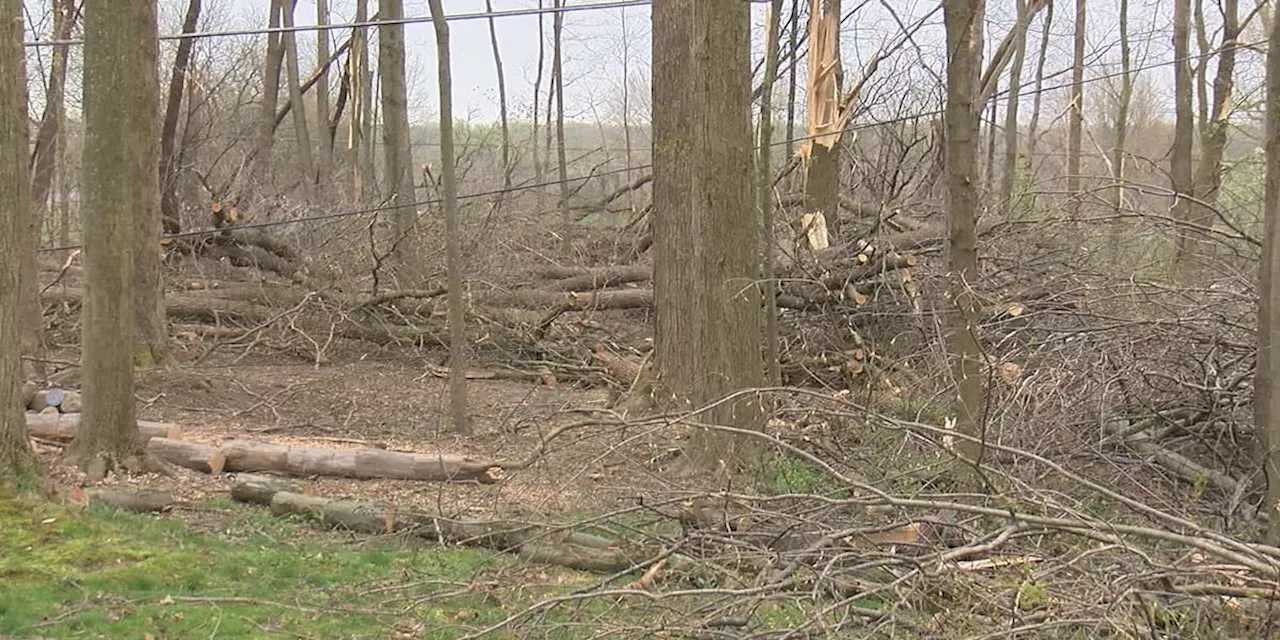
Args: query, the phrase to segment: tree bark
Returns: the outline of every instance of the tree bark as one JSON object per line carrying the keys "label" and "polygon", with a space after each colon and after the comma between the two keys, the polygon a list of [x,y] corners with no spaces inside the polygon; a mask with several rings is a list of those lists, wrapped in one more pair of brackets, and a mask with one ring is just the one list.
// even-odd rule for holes
{"label": "tree bark", "polygon": [[464,284],[461,245],[463,241],[459,223],[454,154],[451,57],[449,29],[440,0],[429,0],[436,36],[440,105],[440,139],[443,204],[446,227],[446,256],[448,276],[448,306],[450,337],[450,372],[449,379],[452,422],[454,430],[468,436],[471,432],[467,404],[467,388],[466,371],[469,358],[465,322]]}
{"label": "tree bark", "polygon": [[[556,114],[555,119],[557,147],[556,146],[559,189],[559,206],[568,219],[572,220],[572,215],[567,206],[570,193],[568,180],[564,128],[564,94],[562,37],[563,35],[564,11],[557,11],[553,18],[553,47],[552,78],[554,85]],[[552,3],[559,9],[563,9],[565,5],[564,0],[556,0]]]}
{"label": "tree bark", "polygon": [[[268,33],[263,78],[263,94],[258,123],[250,188],[257,191],[261,198],[272,176],[272,167],[276,111],[279,100],[279,86],[284,57],[284,50],[281,37],[278,32]],[[284,5],[291,0],[270,0],[268,24],[270,28],[280,28]]]}
{"label": "tree bark", "polygon": [[[147,175],[127,181],[135,199],[133,209],[134,284],[132,290],[134,317],[132,361],[136,368],[146,369],[168,360],[168,326],[165,311],[161,237],[163,232],[160,163],[161,113],[158,68],[158,37],[154,7],[148,15],[134,14],[144,23],[132,26],[124,33],[142,52],[124,62],[127,72],[116,72],[124,80],[115,80],[108,89],[121,92],[121,100],[129,110],[128,122],[132,138],[126,143],[135,147],[134,162],[147,170]],[[84,211],[93,211],[86,203]]]}
{"label": "tree bark", "polygon": [[0,484],[24,484],[39,471],[39,463],[31,449],[25,430],[19,321],[20,291],[20,256],[23,244],[31,244],[24,225],[31,206],[28,170],[28,127],[22,0],[0,0],[0,192],[6,195],[0,199]]}
{"label": "tree bark", "polygon": [[[285,31],[282,35],[282,42],[285,52],[287,82],[295,132],[299,169],[303,177],[304,190],[308,195],[312,194],[317,177],[313,155],[313,150],[302,93],[296,39],[294,31]],[[296,2],[290,2],[289,6],[282,9],[282,25],[287,29],[294,27],[294,15],[296,8]]]}
{"label": "tree bark", "polygon": [[1266,168],[1264,214],[1264,241],[1259,268],[1258,355],[1255,389],[1255,426],[1260,442],[1260,459],[1267,484],[1267,494],[1264,508],[1268,515],[1267,543],[1274,545],[1280,544],[1280,513],[1275,505],[1280,505],[1280,237],[1280,25],[1280,21],[1274,21],[1269,28],[1269,47],[1266,58],[1266,90],[1265,135]]}
{"label": "tree bark", "polygon": [[[840,50],[841,0],[813,0],[810,10],[809,88],[831,93],[822,97],[839,103],[842,92],[842,58]],[[841,151],[840,136],[830,139],[830,147],[814,138],[805,142],[810,150],[805,167],[805,212],[822,216],[831,235],[836,237],[839,232],[840,155]],[[817,36],[825,21],[833,21],[835,29],[831,29],[829,46],[833,47],[834,57],[830,60],[824,60],[814,46],[823,39]],[[821,117],[817,108],[811,108],[806,110],[809,121],[809,135],[813,136],[816,130],[827,124],[815,121]],[[825,77],[828,72],[833,74],[835,78]],[[821,67],[830,62],[834,67]],[[817,100],[815,96],[810,98],[811,104]],[[839,118],[838,110],[833,114]]]}
{"label": "tree bark", "polygon": [[[372,83],[370,72],[368,27],[357,27],[354,32],[349,64],[354,67],[351,75],[353,84],[351,116],[348,122],[348,160],[352,173],[352,187],[356,201],[363,200],[366,188],[373,181],[374,173],[370,148],[371,135]],[[361,23],[368,20],[368,0],[357,0],[355,21]]]}
{"label": "tree bark", "polygon": [[977,339],[978,303],[971,287],[978,272],[976,243],[977,169],[974,154],[978,121],[974,94],[975,68],[981,56],[975,45],[981,25],[975,18],[984,12],[984,0],[963,0],[944,4],[944,13],[948,51],[946,112],[946,158],[949,216],[948,270],[951,279],[950,296],[953,307],[945,311],[944,324],[956,390],[954,412],[958,431],[980,441],[961,440],[960,450],[974,460],[980,460],[983,452],[981,353]]}
{"label": "tree bark", "polygon": [[[181,154],[175,151],[178,127],[186,80],[194,38],[182,38],[178,43],[168,87],[168,94],[161,135],[160,167],[161,205],[164,233],[175,234],[181,231],[181,207],[178,196],[179,158]],[[192,33],[196,30],[202,7],[202,0],[189,0],[182,28],[184,34]]]}
{"label": "tree bark", "polygon": [[[491,15],[488,20],[489,32],[495,67],[497,77],[502,141],[501,153],[503,170],[503,190],[511,188],[514,168],[511,161],[511,138],[510,134],[506,84],[503,64],[496,27],[496,21]],[[486,0],[486,10],[489,14],[493,14],[492,0]]]}
{"label": "tree bark", "polygon": [[[538,52],[536,73],[533,85],[532,105],[531,144],[532,160],[533,164],[536,201],[536,208],[540,213],[544,207],[544,191],[542,187],[545,177],[544,159],[539,150],[540,105],[539,101],[545,65],[545,50],[544,15],[543,11],[545,7],[544,0],[538,0]],[[548,148],[546,157],[550,157]]]}
{"label": "tree bark", "polygon": [[[1233,104],[1234,76],[1240,29],[1238,10],[1239,0],[1223,0],[1221,7],[1223,12],[1223,41],[1217,57],[1217,67],[1213,83],[1212,107],[1204,124],[1201,140],[1199,165],[1196,172],[1193,191],[1197,201],[1191,207],[1193,222],[1197,228],[1207,230],[1213,227],[1216,215],[1215,211],[1224,170],[1224,157]],[[1213,249],[1203,241],[1193,241],[1190,245],[1189,260],[1203,263]],[[1207,59],[1202,59],[1201,66],[1207,65]],[[1197,232],[1195,239],[1202,237]]]}
{"label": "tree bark", "polygon": [[771,385],[781,385],[777,294],[777,283],[774,272],[775,225],[772,159],[773,121],[773,94],[777,79],[779,60],[779,24],[784,0],[773,0],[767,10],[765,63],[760,105],[756,185],[756,193],[762,231],[761,258],[761,279],[763,283],[765,360],[766,382]]}
{"label": "tree bark", "polygon": [[[35,208],[42,211],[47,209],[56,163],[57,143],[63,134],[61,129],[65,115],[65,88],[69,45],[58,45],[53,47],[47,83],[44,107],[37,130],[31,165],[32,199]],[[53,15],[53,40],[69,40],[80,12],[72,0],[54,0],[51,7]]]}
{"label": "tree bark", "polygon": [[1111,256],[1113,265],[1118,265],[1123,255],[1122,245],[1124,231],[1126,227],[1122,220],[1124,203],[1127,155],[1126,150],[1129,121],[1129,110],[1133,91],[1132,58],[1128,27],[1129,0],[1119,0],[1119,28],[1121,63],[1121,82],[1115,119],[1115,140],[1112,152],[1112,173],[1115,184],[1112,194],[1112,205],[1116,220],[1112,223]]}
{"label": "tree bark", "polygon": [[[742,218],[753,208],[752,186],[750,7],[736,0],[655,0],[653,8],[654,249],[655,253],[656,359],[662,399],[694,407],[763,381],[760,353],[760,300],[754,281],[758,273],[759,226]],[[741,440],[701,429],[690,440],[687,460],[691,468],[712,469],[722,460],[728,470],[738,470],[750,457]],[[756,428],[761,417],[757,403],[747,400],[722,404],[705,418],[714,423]]]}
{"label": "tree bark", "polygon": [[[1050,40],[1054,11],[1054,2],[1050,1],[1047,5],[1046,15],[1042,29],[1038,60],[1036,66],[1034,95],[1032,113],[1028,129],[1027,142],[1028,181],[1034,185],[1036,181],[1035,160],[1039,134],[1039,123],[1040,119],[1045,76],[1044,72]],[[1036,190],[1032,188],[1028,205],[1033,209],[1036,204]]]}
{"label": "tree bark", "polygon": [[[1018,176],[1019,142],[1019,115],[1022,73],[1025,59],[1027,30],[1024,26],[1015,36],[1013,57],[1009,73],[1009,87],[1005,113],[1004,134],[1003,165],[999,190],[999,201],[1006,211],[1012,213],[1015,207],[1014,196],[1014,187]],[[1031,0],[1017,0],[1017,7],[1020,25],[1029,20],[1026,16],[1031,9],[1030,4]]]}
{"label": "tree bark", "polygon": [[1070,95],[1070,111],[1068,126],[1067,191],[1070,199],[1069,214],[1072,220],[1078,219],[1081,199],[1081,162],[1083,127],[1084,64],[1087,22],[1087,0],[1076,0],[1075,9],[1074,41],[1071,90]]}
{"label": "tree bark", "polygon": [[1192,162],[1194,115],[1192,102],[1194,90],[1189,47],[1190,0],[1174,0],[1173,42],[1175,79],[1175,123],[1173,144],[1170,154],[1170,177],[1172,189],[1175,193],[1172,214],[1177,227],[1175,256],[1173,267],[1179,277],[1189,271],[1188,257],[1195,235],[1187,226],[1191,221],[1190,201],[1187,197],[1193,195],[1193,173]]}
{"label": "tree bark", "polygon": [[786,132],[786,156],[790,158],[794,157],[796,110],[797,79],[800,41],[799,35],[801,11],[801,3],[805,0],[792,0],[789,22],[790,23],[788,45],[788,50],[791,63],[789,67]]}
{"label": "tree bark", "polygon": [[316,120],[320,138],[317,148],[317,169],[318,183],[322,185],[326,184],[332,167],[332,159],[333,139],[325,125],[329,121],[330,105],[330,84],[328,68],[330,63],[330,30],[324,27],[330,23],[330,13],[328,0],[316,0],[317,24],[320,28],[316,31],[317,43],[317,68],[318,80],[316,86]]}
{"label": "tree bark", "polygon": [[[152,2],[129,3],[109,11],[89,11],[85,16],[83,102],[84,125],[82,221],[87,294],[82,311],[82,384],[85,418],[67,453],[84,467],[93,483],[115,467],[137,467],[146,454],[138,439],[134,402],[134,382],[130,346],[135,343],[134,316],[131,308],[135,285],[135,237],[148,232],[151,223],[144,219],[154,213],[155,225],[159,228],[158,193],[154,186],[158,181],[156,5]],[[154,236],[147,241],[159,248]]]}
{"label": "tree bark", "polygon": [[[422,276],[419,261],[421,249],[417,230],[417,200],[410,140],[405,69],[404,25],[389,23],[379,26],[379,74],[381,83],[386,184],[388,200],[395,207],[394,220],[393,254],[402,288],[415,286]],[[403,19],[403,0],[380,0],[379,14],[383,20],[391,21]]]}

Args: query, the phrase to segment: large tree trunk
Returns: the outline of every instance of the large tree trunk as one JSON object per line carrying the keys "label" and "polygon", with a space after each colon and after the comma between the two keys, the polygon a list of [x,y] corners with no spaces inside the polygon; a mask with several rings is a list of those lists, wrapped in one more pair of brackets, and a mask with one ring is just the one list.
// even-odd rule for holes
{"label": "large tree trunk", "polygon": [[[287,83],[295,133],[295,143],[300,172],[303,177],[302,185],[306,193],[312,194],[316,177],[312,143],[302,93],[295,32],[289,30],[282,33],[282,42],[285,52]],[[283,8],[282,25],[287,29],[294,27],[294,16],[296,3],[291,2],[289,7]]]}
{"label": "large tree trunk", "polygon": [[[383,132],[387,197],[395,208],[394,219],[393,256],[397,265],[400,286],[406,288],[415,286],[422,276],[419,261],[421,249],[417,229],[416,196],[410,138],[405,67],[404,25],[390,23],[379,26],[379,73],[381,85],[384,124]],[[392,21],[403,19],[403,0],[380,0],[380,15],[383,20]]]}
{"label": "large tree trunk", "polygon": [[20,260],[22,245],[29,242],[24,224],[31,206],[28,170],[28,134],[23,17],[21,0],[0,0],[0,192],[6,195],[0,199],[0,484],[24,480],[39,469],[37,460],[29,445],[24,423],[21,360],[22,350],[19,342]]}
{"label": "large tree trunk", "polygon": [[[1223,41],[1217,59],[1217,68],[1213,83],[1212,109],[1208,114],[1201,137],[1201,153],[1194,183],[1193,192],[1197,202],[1191,206],[1192,220],[1198,230],[1207,230],[1213,227],[1216,215],[1215,211],[1224,170],[1223,162],[1233,104],[1235,62],[1240,30],[1238,11],[1239,0],[1223,0]],[[1203,241],[1195,241],[1190,244],[1188,260],[1202,264],[1211,252],[1211,246]],[[1194,237],[1200,239],[1204,231],[1198,231]],[[1206,67],[1207,59],[1200,63]]]}
{"label": "large tree trunk", "polygon": [[773,94],[776,83],[779,63],[779,24],[784,0],[773,0],[767,10],[766,29],[766,48],[759,117],[759,125],[756,183],[756,194],[762,225],[761,278],[763,282],[766,382],[771,385],[781,385],[777,294],[777,282],[774,276],[774,259],[775,243],[774,224],[772,151],[773,129]]}
{"label": "large tree trunk", "polygon": [[[972,291],[973,282],[978,275],[976,240],[977,195],[976,191],[977,167],[975,153],[978,107],[974,102],[974,69],[981,56],[975,45],[981,25],[975,18],[984,12],[984,0],[961,0],[944,4],[948,51],[946,113],[946,158],[949,216],[948,270],[951,280],[950,295],[952,307],[944,313],[946,337],[952,363],[951,369],[956,387],[955,404],[956,427],[960,433],[975,438],[983,438],[982,409],[981,352],[977,339],[978,303]],[[982,441],[961,440],[960,450],[973,459],[980,460],[983,450]]]}
{"label": "large tree trunk", "polygon": [[439,118],[443,204],[446,227],[446,254],[448,277],[448,306],[450,337],[450,373],[449,378],[452,422],[455,431],[464,434],[471,434],[467,405],[467,386],[466,373],[468,358],[468,343],[466,335],[461,245],[463,240],[459,222],[455,169],[449,28],[444,16],[441,0],[429,0],[436,34],[440,104]]}
{"label": "large tree trunk", "polygon": [[1260,440],[1260,457],[1268,487],[1265,505],[1268,515],[1267,543],[1274,545],[1280,544],[1280,514],[1275,507],[1280,501],[1280,237],[1280,25],[1280,20],[1269,25],[1269,47],[1266,59],[1266,96],[1265,129],[1266,171],[1264,213],[1264,240],[1259,270],[1258,358],[1255,388],[1255,427]]}
{"label": "large tree trunk", "polygon": [[[488,23],[491,45],[497,78],[502,140],[501,154],[503,170],[503,189],[511,188],[513,168],[511,158],[511,142],[505,77],[503,64],[496,27],[496,21],[491,14]],[[486,0],[486,12],[493,14],[492,0]],[[625,73],[624,75],[624,93],[625,91]]]}
{"label": "large tree trunk", "polygon": [[[158,168],[156,4],[141,1],[106,11],[88,11],[85,17],[83,103],[84,126],[82,227],[85,233],[86,296],[82,313],[82,379],[85,419],[68,453],[88,470],[90,481],[96,481],[117,465],[134,466],[146,454],[138,439],[134,402],[134,381],[130,347],[134,342],[134,315],[131,308],[135,285],[135,236],[150,232],[151,224],[143,218],[153,215],[158,229]],[[155,236],[146,240],[159,248]]]}
{"label": "large tree trunk", "polygon": [[[760,299],[753,283],[758,273],[759,226],[742,217],[753,208],[752,186],[750,7],[737,0],[654,0],[653,10],[654,249],[655,253],[656,359],[662,395],[681,404],[698,406],[738,389],[758,385],[762,379],[760,348]],[[719,459],[736,471],[749,455],[742,440],[702,429],[691,438],[688,461],[692,468],[714,469]],[[749,400],[721,405],[705,417],[709,422],[755,429],[760,419],[759,407]]]}
{"label": "large tree trunk", "polygon": [[1191,221],[1189,196],[1193,195],[1193,171],[1192,162],[1194,117],[1192,96],[1194,91],[1191,64],[1189,57],[1190,0],[1174,0],[1173,46],[1175,81],[1175,123],[1173,144],[1170,154],[1170,173],[1171,187],[1175,193],[1172,212],[1177,229],[1175,254],[1173,267],[1179,277],[1189,271],[1188,258],[1196,234],[1186,226]]}
{"label": "large tree trunk", "polygon": [[1086,20],[1087,0],[1076,0],[1075,9],[1074,41],[1072,73],[1072,81],[1070,93],[1070,113],[1068,125],[1067,192],[1070,199],[1069,214],[1072,220],[1078,219],[1081,199],[1081,160],[1083,129],[1084,63],[1087,24]]}
{"label": "large tree trunk", "polygon": [[[367,150],[371,145],[372,82],[370,72],[368,27],[357,27],[354,32],[349,60],[353,88],[351,92],[353,101],[348,122],[348,163],[352,172],[352,188],[355,199],[361,201],[369,184],[373,181],[374,175],[371,152]],[[362,23],[368,20],[368,0],[357,0],[355,22]]]}
{"label": "large tree trunk", "polygon": [[[277,104],[279,100],[279,86],[284,57],[284,50],[281,37],[278,32],[269,32],[267,39],[267,48],[265,58],[263,80],[263,94],[257,129],[250,184],[246,186],[248,190],[255,192],[261,197],[265,192],[272,175],[273,153]],[[270,28],[280,28],[285,4],[292,0],[270,0],[268,24]]]}
{"label": "large tree trunk", "polygon": [[[179,158],[182,154],[175,151],[178,126],[188,70],[194,38],[184,38],[179,40],[171,73],[161,135],[160,167],[161,205],[164,232],[174,234],[181,232],[181,206],[178,196]],[[192,33],[196,30],[202,7],[202,0],[189,0],[182,29],[184,34]]]}

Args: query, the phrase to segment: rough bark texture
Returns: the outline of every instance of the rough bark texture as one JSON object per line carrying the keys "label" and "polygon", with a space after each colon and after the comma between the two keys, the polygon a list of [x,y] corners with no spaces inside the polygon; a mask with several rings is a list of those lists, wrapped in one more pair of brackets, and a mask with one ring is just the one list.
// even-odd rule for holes
{"label": "rough bark texture", "polygon": [[461,246],[464,240],[459,225],[454,148],[449,27],[440,0],[429,0],[436,35],[440,105],[440,139],[443,203],[446,228],[446,254],[448,277],[448,296],[450,339],[450,371],[449,380],[453,429],[462,434],[471,434],[467,403],[467,386],[466,373],[469,345],[465,328],[464,284]]}
{"label": "rough bark texture", "polygon": [[772,0],[767,12],[766,27],[766,48],[759,117],[758,154],[757,158],[756,191],[762,231],[761,260],[761,278],[763,282],[764,312],[765,367],[767,383],[771,385],[781,384],[777,295],[777,282],[774,277],[774,202],[772,158],[773,122],[773,91],[776,84],[779,62],[779,26],[783,0]]}
{"label": "rough bark texture", "polygon": [[1264,240],[1259,270],[1258,358],[1255,388],[1255,424],[1262,446],[1259,456],[1267,483],[1266,511],[1268,515],[1267,543],[1274,545],[1280,544],[1280,425],[1280,342],[1280,26],[1280,20],[1271,25],[1266,65],[1265,149],[1267,157],[1264,210]]}
{"label": "rough bark texture", "polygon": [[1084,57],[1085,53],[1087,0],[1076,0],[1075,5],[1074,46],[1073,52],[1072,79],[1070,94],[1070,110],[1068,125],[1067,189],[1070,200],[1069,210],[1073,219],[1078,217],[1080,208],[1081,156],[1083,129],[1084,71]]}
{"label": "rough bark texture", "polygon": [[[961,434],[982,438],[982,407],[981,354],[977,336],[978,304],[970,285],[978,274],[976,244],[977,182],[977,165],[974,151],[978,124],[974,101],[974,68],[980,58],[980,52],[976,49],[977,33],[982,27],[974,17],[983,14],[984,0],[962,0],[944,5],[948,52],[946,114],[946,162],[949,210],[948,272],[951,279],[950,306],[944,313],[945,332],[952,362],[952,372],[956,388],[954,413],[957,427]],[[982,444],[962,439],[961,450],[973,459],[980,459],[982,452]]]}
{"label": "rough bark texture", "polygon": [[138,441],[134,402],[134,382],[130,346],[134,344],[134,334],[135,236],[151,228],[144,218],[153,214],[159,228],[158,191],[138,185],[157,185],[156,72],[156,6],[152,3],[131,3],[109,11],[87,11],[85,16],[83,113],[84,125],[82,225],[85,232],[84,256],[87,294],[82,311],[82,385],[85,419],[69,453],[88,470],[92,482],[117,465],[137,462],[145,453]]}
{"label": "rough bark texture", "polygon": [[[656,358],[663,400],[672,399],[697,406],[737,389],[757,385],[763,380],[760,353],[760,298],[753,283],[758,271],[758,226],[743,217],[753,210],[752,181],[750,18],[748,4],[733,0],[654,0],[653,9],[654,248],[655,252]],[[742,463],[747,452],[734,449],[741,440],[700,431],[691,439],[689,462],[694,467],[709,468],[722,459],[731,469]],[[704,418],[710,421],[750,428],[758,425],[759,408],[752,400],[724,404]]]}
{"label": "rough bark texture", "polygon": [[[399,272],[400,284],[404,287],[416,286],[420,273],[418,261],[420,248],[417,231],[416,197],[413,163],[410,145],[405,65],[404,26],[400,24],[385,24],[379,27],[379,71],[383,117],[383,134],[385,161],[385,182],[388,199],[395,207],[393,230],[393,255]],[[379,16],[385,20],[397,20],[403,18],[403,0],[380,0]]]}
{"label": "rough bark texture", "polygon": [[1170,174],[1171,186],[1174,192],[1173,218],[1179,224],[1174,269],[1180,272],[1187,268],[1188,257],[1195,234],[1184,225],[1191,220],[1190,201],[1186,198],[1193,193],[1193,167],[1192,162],[1194,117],[1193,106],[1193,76],[1189,56],[1190,0],[1174,0],[1173,40],[1175,81],[1175,123],[1173,145],[1170,154]]}
{"label": "rough bark texture", "polygon": [[[187,72],[194,42],[194,38],[184,38],[178,42],[168,88],[168,93],[161,134],[160,167],[161,204],[164,233],[175,234],[181,231],[181,208],[178,196],[177,186],[179,155],[176,151],[177,133]],[[196,29],[202,8],[202,0],[189,0],[182,28],[183,33],[193,33]]]}
{"label": "rough bark texture", "polygon": [[[156,8],[147,14],[136,14],[142,22],[132,25],[122,36],[130,38],[135,50],[125,70],[116,71],[109,90],[119,92],[120,99],[126,106],[131,144],[136,146],[136,156],[132,161],[148,171],[144,176],[126,181],[135,200],[133,209],[134,283],[133,291],[134,323],[133,364],[141,369],[165,362],[168,356],[168,327],[165,313],[161,238],[162,232],[161,185],[159,173],[161,125],[160,118]],[[85,211],[93,210],[86,204]]]}
{"label": "rough bark texture", "polygon": [[19,336],[19,257],[21,244],[28,241],[22,224],[30,213],[23,210],[31,208],[28,169],[28,132],[22,10],[22,0],[0,0],[0,192],[6,195],[0,199],[0,482],[5,483],[20,479],[38,470],[38,463],[28,441],[23,416],[23,398]]}

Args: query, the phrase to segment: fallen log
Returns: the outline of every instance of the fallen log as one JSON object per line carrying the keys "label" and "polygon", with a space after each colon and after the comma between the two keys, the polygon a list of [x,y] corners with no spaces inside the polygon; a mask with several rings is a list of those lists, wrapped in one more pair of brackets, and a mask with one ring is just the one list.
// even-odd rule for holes
{"label": "fallen log", "polygon": [[501,480],[503,471],[499,464],[456,454],[427,454],[389,451],[378,449],[341,450],[292,447],[250,440],[229,440],[219,446],[160,437],[150,439],[147,451],[161,459],[173,464],[205,473],[238,472],[271,472],[297,476],[319,476],[361,479],[395,479],[449,482],[474,481],[490,485]]}
{"label": "fallen log", "polygon": [[[30,435],[41,438],[61,442],[69,442],[74,439],[83,415],[79,413],[25,413],[27,429]],[[182,436],[180,428],[175,424],[138,420],[138,427],[141,438],[145,441],[155,438],[177,439]]]}
{"label": "fallen log", "polygon": [[138,513],[145,513],[166,511],[172,508],[175,502],[173,495],[168,491],[93,488],[86,490],[87,506],[106,506]]}
{"label": "fallen log", "polygon": [[657,549],[644,550],[638,545],[631,545],[589,534],[522,522],[459,520],[415,510],[401,509],[391,505],[326,498],[285,491],[270,491],[270,484],[259,483],[254,488],[237,490],[233,485],[232,494],[236,499],[269,506],[274,516],[303,515],[314,517],[327,526],[372,534],[406,533],[434,541],[487,548],[515,554],[527,560],[585,571],[612,573],[626,571],[659,554]]}

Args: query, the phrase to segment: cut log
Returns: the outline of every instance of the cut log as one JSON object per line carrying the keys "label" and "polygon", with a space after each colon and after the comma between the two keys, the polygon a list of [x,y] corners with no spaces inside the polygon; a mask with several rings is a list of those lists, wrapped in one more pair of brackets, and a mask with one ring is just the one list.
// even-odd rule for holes
{"label": "cut log", "polygon": [[300,485],[280,478],[262,475],[245,473],[237,475],[231,490],[231,495],[234,500],[245,503],[269,506],[273,495],[279,492],[289,492],[298,493],[302,491]]}
{"label": "cut log", "polygon": [[502,469],[497,463],[480,460],[457,454],[429,454],[388,451],[379,449],[340,450],[293,447],[248,440],[230,440],[220,446],[163,438],[152,438],[148,444],[149,452],[170,463],[205,473],[236,472],[271,472],[297,476],[319,476],[361,479],[396,479],[449,482],[476,481],[487,485],[502,479]]}
{"label": "cut log", "polygon": [[[592,535],[521,522],[458,520],[420,511],[400,509],[396,506],[312,496],[286,491],[279,491],[270,495],[268,504],[274,516],[307,515],[315,518],[327,526],[371,534],[406,533],[435,541],[481,547],[516,554],[531,561],[602,573],[614,573],[629,570],[658,554],[658,549],[645,549]],[[252,497],[249,502],[264,504],[261,488],[237,490],[233,486],[233,495]]]}
{"label": "cut log", "polygon": [[[75,438],[81,419],[81,413],[27,413],[25,414],[27,428],[30,435],[41,438],[63,442],[68,442]],[[181,429],[175,424],[138,420],[138,426],[141,436],[144,441],[154,438],[180,438]]]}
{"label": "cut log", "polygon": [[174,504],[175,500],[170,492],[155,490],[138,490],[91,488],[86,491],[87,505],[92,506],[106,506],[138,513],[156,512],[169,510]]}

